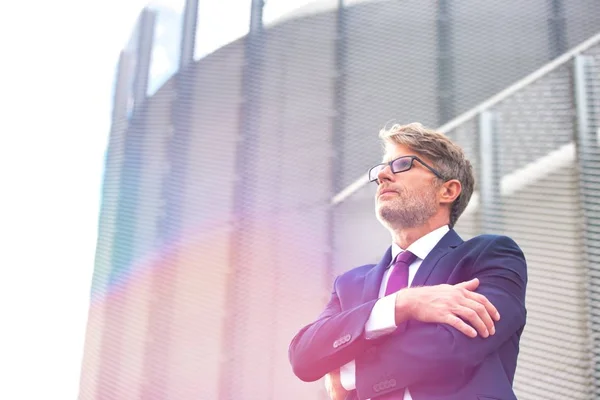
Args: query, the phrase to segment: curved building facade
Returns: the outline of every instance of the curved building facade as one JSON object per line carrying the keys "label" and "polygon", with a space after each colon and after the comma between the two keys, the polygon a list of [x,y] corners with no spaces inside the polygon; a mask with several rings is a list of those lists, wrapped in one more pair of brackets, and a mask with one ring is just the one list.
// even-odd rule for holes
{"label": "curved building facade", "polygon": [[[594,1],[502,1],[401,1],[348,2],[344,7],[320,1],[269,27],[255,22],[248,35],[181,69],[150,97],[117,91],[103,192],[95,272],[81,382],[80,399],[290,399],[327,398],[321,382],[306,384],[294,377],[287,359],[288,343],[299,328],[317,316],[328,298],[335,275],[355,266],[375,261],[389,244],[388,234],[374,219],[372,189],[359,178],[381,157],[377,131],[390,122],[419,122],[440,127],[464,147],[476,167],[478,190],[457,228],[464,239],[483,232],[510,234],[523,246],[530,265],[529,314],[515,386],[519,399],[589,399],[595,389],[592,303],[586,282],[598,262],[593,249],[596,195],[586,184],[597,166],[580,163],[596,155],[594,136],[598,51],[594,36],[600,23],[600,5]],[[141,65],[148,43],[140,40],[134,64],[130,57],[122,71]],[[130,80],[143,86],[139,68]],[[581,51],[567,53],[588,39]]]}

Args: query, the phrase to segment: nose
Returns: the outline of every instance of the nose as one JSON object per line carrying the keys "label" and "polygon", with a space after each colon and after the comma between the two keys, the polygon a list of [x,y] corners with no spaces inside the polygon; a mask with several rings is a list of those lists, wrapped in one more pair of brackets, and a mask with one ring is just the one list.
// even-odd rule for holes
{"label": "nose", "polygon": [[377,176],[378,180],[378,184],[384,181],[393,181],[394,177],[394,175],[392,171],[391,172],[391,167],[390,165],[386,165],[385,167],[380,170]]}

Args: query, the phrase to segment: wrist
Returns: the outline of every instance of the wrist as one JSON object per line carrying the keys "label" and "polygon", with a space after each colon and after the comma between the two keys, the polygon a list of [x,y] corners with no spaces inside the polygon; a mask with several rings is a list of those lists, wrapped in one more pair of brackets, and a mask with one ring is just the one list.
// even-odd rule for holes
{"label": "wrist", "polygon": [[410,299],[410,291],[412,291],[409,288],[398,291],[396,294],[395,305],[395,319],[396,327],[412,318],[413,309],[413,305]]}

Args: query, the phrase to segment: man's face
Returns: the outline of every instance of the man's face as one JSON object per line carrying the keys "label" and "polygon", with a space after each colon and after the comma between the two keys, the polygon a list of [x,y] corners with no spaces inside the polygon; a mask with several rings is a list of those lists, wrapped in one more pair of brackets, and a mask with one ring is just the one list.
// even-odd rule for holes
{"label": "man's face", "polygon": [[[378,174],[379,180],[375,201],[377,217],[381,223],[390,228],[397,229],[411,228],[423,225],[438,211],[439,203],[437,198],[439,186],[435,185],[435,177],[432,172],[417,161],[413,161],[412,167],[408,170],[394,174],[388,165]],[[406,146],[401,145],[388,144],[383,162],[388,162],[402,156],[416,155],[429,165],[433,165],[430,161],[416,153]]]}

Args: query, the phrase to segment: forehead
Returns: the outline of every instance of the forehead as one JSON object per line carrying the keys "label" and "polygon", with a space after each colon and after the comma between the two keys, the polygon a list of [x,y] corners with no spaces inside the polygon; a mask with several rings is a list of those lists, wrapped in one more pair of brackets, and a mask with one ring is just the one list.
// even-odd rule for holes
{"label": "forehead", "polygon": [[383,156],[383,162],[388,162],[394,159],[404,156],[413,155],[418,155],[414,151],[407,146],[398,144],[391,143],[387,143],[385,147],[385,152]]}

